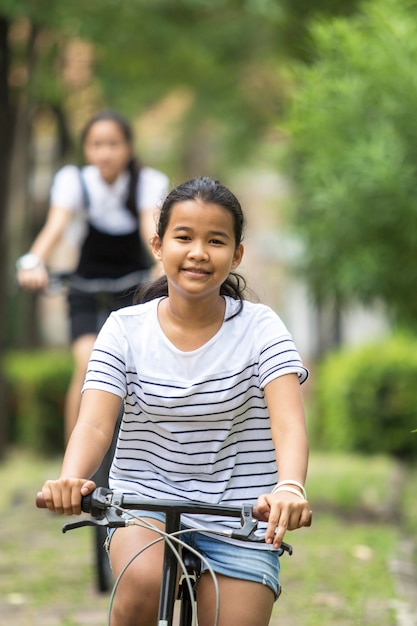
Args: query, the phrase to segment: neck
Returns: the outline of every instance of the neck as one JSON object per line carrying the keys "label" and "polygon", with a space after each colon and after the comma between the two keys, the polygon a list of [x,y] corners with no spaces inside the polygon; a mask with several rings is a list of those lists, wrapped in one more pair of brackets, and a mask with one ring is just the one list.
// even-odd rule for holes
{"label": "neck", "polygon": [[165,313],[167,318],[180,324],[183,323],[189,327],[191,325],[202,327],[220,319],[223,320],[225,308],[225,301],[223,297],[217,294],[213,297],[210,297],[202,301],[197,302],[192,300],[188,301],[181,300],[177,301],[175,297],[170,296],[164,301]]}
{"label": "neck", "polygon": [[216,300],[213,299],[210,305],[201,303],[186,302],[182,301],[177,303],[175,299],[167,298],[161,301],[158,308],[158,317],[161,328],[168,339],[179,349],[183,351],[192,351],[199,348],[212,338],[219,330],[223,324],[225,307],[225,301],[221,296],[217,295]]}

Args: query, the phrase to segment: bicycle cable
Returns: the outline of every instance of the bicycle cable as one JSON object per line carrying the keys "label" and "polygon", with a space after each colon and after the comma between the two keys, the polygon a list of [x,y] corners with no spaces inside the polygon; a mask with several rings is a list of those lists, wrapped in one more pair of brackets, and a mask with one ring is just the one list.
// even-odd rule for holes
{"label": "bicycle cable", "polygon": [[[219,591],[217,578],[213,569],[207,559],[194,548],[179,539],[180,535],[190,532],[201,532],[201,529],[197,529],[189,528],[172,533],[167,533],[157,527],[148,520],[138,516],[132,512],[113,504],[112,507],[118,511],[128,515],[132,518],[126,521],[128,525],[135,525],[152,530],[161,536],[156,539],[142,548],[129,559],[119,574],[114,584],[109,603],[108,616],[108,626],[110,626],[110,618],[116,592],[119,584],[124,574],[133,561],[151,547],[162,541],[166,542],[173,553],[182,571],[182,575],[186,581],[188,592],[193,599],[192,579],[188,573],[184,562],[174,543],[181,547],[186,549],[197,557],[205,564],[214,584],[216,601],[214,626],[218,626],[219,618]],[[192,623],[197,626],[197,617],[194,603],[191,603],[192,615]]]}

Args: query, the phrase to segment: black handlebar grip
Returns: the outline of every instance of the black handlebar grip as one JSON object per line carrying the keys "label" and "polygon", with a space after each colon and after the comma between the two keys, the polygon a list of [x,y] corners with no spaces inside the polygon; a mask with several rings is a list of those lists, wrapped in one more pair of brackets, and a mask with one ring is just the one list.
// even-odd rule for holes
{"label": "black handlebar grip", "polygon": [[82,511],[87,513],[91,513],[92,503],[92,495],[91,493],[84,496],[82,496],[81,505],[81,509]]}

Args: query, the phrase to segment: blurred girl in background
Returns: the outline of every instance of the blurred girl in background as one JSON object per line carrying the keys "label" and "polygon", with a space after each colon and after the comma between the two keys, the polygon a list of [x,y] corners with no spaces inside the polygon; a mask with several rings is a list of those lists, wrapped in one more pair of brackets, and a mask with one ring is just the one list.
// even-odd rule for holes
{"label": "blurred girl in background", "polygon": [[80,169],[74,165],[64,166],[55,176],[51,190],[50,207],[46,222],[27,253],[17,260],[17,278],[20,285],[27,290],[41,290],[47,288],[49,277],[46,265],[55,246],[72,223],[82,220],[84,224],[84,234],[79,244],[80,252],[77,268],[69,280],[68,300],[72,349],[74,360],[74,373],[68,391],[65,409],[65,423],[66,439],[70,435],[78,414],[82,387],[90,354],[100,327],[110,312],[132,303],[133,294],[138,285],[148,281],[153,263],[149,241],[155,231],[155,212],[168,193],[168,179],[166,175],[152,168],[141,165],[134,156],[133,135],[130,125],[119,113],[110,110],[96,114],[85,126],[81,138],[86,165]]}

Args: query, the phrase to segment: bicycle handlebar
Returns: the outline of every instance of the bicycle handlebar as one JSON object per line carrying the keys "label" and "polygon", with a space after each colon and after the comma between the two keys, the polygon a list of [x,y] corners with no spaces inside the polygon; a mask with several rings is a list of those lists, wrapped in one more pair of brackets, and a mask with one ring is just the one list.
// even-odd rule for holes
{"label": "bicycle handlebar", "polygon": [[[234,507],[226,505],[212,505],[189,501],[163,500],[146,500],[136,496],[113,491],[107,488],[99,487],[89,494],[82,497],[81,508],[83,512],[89,513],[92,517],[63,525],[63,532],[83,526],[103,526],[115,528],[126,526],[126,519],[122,518],[120,509],[142,510],[163,512],[168,515],[175,515],[179,516],[183,513],[193,514],[222,515],[233,518],[240,518],[241,527],[234,530],[226,531],[227,536],[244,541],[257,542],[264,542],[264,537],[255,534],[259,524],[253,516],[253,509],[251,505],[245,503],[240,507]],[[37,493],[36,504],[38,508],[47,508],[42,493]],[[291,555],[293,551],[292,546],[282,541],[280,550]]]}
{"label": "bicycle handlebar", "polygon": [[[98,487],[86,496],[82,496],[81,505],[81,510],[95,518],[100,519],[105,511],[113,506],[118,506],[127,509],[131,509],[166,512],[172,510],[177,510],[182,513],[197,514],[211,514],[226,515],[232,517],[240,517],[241,513],[241,507],[234,507],[226,505],[222,505],[204,504],[199,502],[191,501],[173,500],[143,499],[137,496],[114,491],[103,487]],[[36,497],[36,506],[39,508],[46,508],[46,504],[42,492],[39,492]]]}

